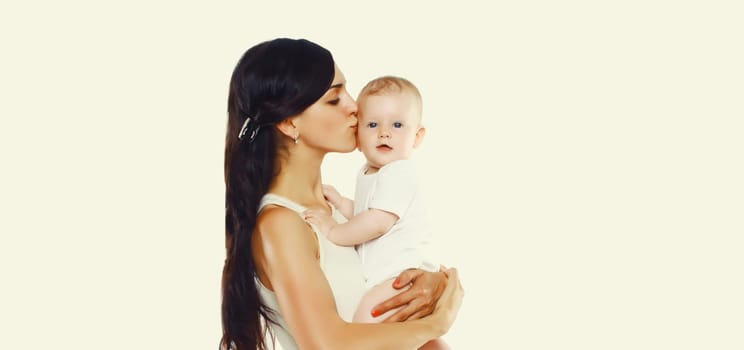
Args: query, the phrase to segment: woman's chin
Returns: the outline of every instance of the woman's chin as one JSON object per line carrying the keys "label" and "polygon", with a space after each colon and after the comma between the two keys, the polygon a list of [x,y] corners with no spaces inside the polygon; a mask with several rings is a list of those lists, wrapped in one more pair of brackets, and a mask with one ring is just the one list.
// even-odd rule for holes
{"label": "woman's chin", "polygon": [[337,152],[342,153],[349,153],[357,149],[355,145],[354,146],[345,148]]}
{"label": "woman's chin", "polygon": [[337,149],[336,152],[341,153],[349,153],[357,149],[356,141],[342,146]]}

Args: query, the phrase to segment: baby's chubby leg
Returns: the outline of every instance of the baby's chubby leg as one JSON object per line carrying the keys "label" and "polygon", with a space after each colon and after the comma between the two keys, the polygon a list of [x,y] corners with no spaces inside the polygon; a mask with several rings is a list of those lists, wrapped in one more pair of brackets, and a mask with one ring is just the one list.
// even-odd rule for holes
{"label": "baby's chubby leg", "polygon": [[365,293],[358,306],[352,322],[359,323],[380,323],[393,314],[398,311],[401,307],[390,310],[383,314],[373,318],[371,314],[373,307],[408,289],[409,285],[400,289],[396,289],[392,287],[395,278],[391,278],[373,287]]}

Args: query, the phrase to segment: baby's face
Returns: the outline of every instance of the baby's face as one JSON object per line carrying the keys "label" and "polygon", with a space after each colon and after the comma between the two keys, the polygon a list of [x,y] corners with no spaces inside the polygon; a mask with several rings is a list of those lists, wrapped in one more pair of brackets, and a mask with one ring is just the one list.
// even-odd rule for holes
{"label": "baby's face", "polygon": [[358,119],[359,121],[357,133],[359,147],[367,159],[369,166],[379,168],[395,160],[408,159],[412,152],[413,148],[417,146],[421,139],[422,133],[418,133],[421,127],[419,109],[416,101],[408,93],[394,93],[389,95],[375,95],[365,96],[359,99]]}

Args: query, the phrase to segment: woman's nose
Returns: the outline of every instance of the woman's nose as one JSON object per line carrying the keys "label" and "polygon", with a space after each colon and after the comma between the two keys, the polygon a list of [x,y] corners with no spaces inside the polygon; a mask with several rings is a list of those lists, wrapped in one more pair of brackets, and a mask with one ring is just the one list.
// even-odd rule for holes
{"label": "woman's nose", "polygon": [[350,99],[350,103],[347,105],[349,106],[347,112],[349,115],[350,122],[353,126],[358,124],[358,115],[357,117],[358,106],[356,102],[352,99]]}
{"label": "woman's nose", "polygon": [[357,116],[357,113],[359,106],[353,98],[349,98],[348,110],[349,116],[349,121],[352,125],[356,125],[360,122]]}
{"label": "woman's nose", "polygon": [[358,105],[356,102],[353,98],[348,99],[350,100],[348,104],[348,113],[354,115],[355,117],[358,111]]}

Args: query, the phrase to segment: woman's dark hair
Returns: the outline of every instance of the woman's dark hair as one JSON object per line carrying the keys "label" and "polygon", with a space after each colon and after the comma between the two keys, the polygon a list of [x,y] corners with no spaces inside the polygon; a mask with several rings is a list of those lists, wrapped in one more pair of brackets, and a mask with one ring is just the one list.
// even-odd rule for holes
{"label": "woman's dark hair", "polygon": [[[260,200],[267,192],[271,181],[278,171],[275,167],[281,134],[272,126],[287,118],[297,115],[323,96],[330,86],[334,77],[334,64],[331,52],[314,43],[303,39],[286,39],[282,38],[261,43],[247,50],[234,69],[230,83],[228,101],[228,117],[224,163],[226,191],[225,215],[226,255],[222,278],[222,305],[221,309],[223,336],[220,342],[220,349],[250,350],[266,348],[267,323],[273,322],[270,309],[261,302],[256,283],[256,267],[252,252],[251,237],[256,225]],[[247,129],[240,138],[242,128]],[[247,118],[251,118],[248,124],[244,124]]]}

